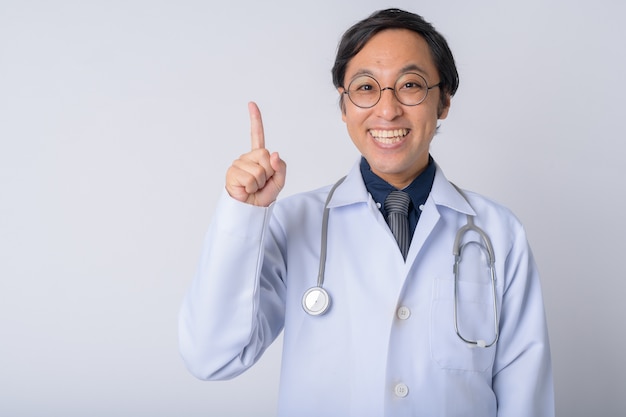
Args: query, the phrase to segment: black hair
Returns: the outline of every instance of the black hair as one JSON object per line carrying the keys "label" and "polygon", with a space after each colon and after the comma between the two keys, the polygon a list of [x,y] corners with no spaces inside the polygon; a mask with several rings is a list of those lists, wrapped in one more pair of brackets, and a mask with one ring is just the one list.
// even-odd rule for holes
{"label": "black hair", "polygon": [[[459,77],[452,53],[445,39],[432,25],[419,15],[399,9],[392,8],[375,12],[367,18],[357,23],[345,32],[339,44],[335,61],[332,71],[333,82],[336,88],[343,87],[346,69],[349,62],[364,46],[374,35],[386,29],[408,29],[422,36],[428,44],[436,67],[440,77],[440,88],[442,93],[440,97],[440,106],[448,106],[448,97],[454,95],[459,85]],[[343,96],[340,102],[343,103]]]}

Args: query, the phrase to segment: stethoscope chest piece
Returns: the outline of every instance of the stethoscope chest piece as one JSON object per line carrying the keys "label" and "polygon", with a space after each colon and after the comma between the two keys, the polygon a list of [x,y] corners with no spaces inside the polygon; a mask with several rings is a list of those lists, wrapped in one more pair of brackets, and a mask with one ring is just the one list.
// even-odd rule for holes
{"label": "stethoscope chest piece", "polygon": [[304,294],[302,300],[302,305],[304,310],[309,314],[315,316],[323,314],[327,311],[330,305],[330,298],[326,290],[319,286],[308,288],[308,290]]}

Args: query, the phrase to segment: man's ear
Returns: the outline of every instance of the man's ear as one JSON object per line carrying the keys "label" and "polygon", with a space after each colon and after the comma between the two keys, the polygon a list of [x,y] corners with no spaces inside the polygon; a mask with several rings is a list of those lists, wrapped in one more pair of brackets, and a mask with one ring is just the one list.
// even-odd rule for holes
{"label": "man's ear", "polygon": [[444,119],[447,117],[451,103],[451,96],[447,93],[442,93],[442,95],[439,103],[438,112],[438,119]]}
{"label": "man's ear", "polygon": [[345,95],[344,93],[345,91],[343,87],[338,87],[337,90],[340,96],[339,99],[339,104],[342,115],[342,119],[345,123],[346,119],[346,110],[345,103],[344,99]]}

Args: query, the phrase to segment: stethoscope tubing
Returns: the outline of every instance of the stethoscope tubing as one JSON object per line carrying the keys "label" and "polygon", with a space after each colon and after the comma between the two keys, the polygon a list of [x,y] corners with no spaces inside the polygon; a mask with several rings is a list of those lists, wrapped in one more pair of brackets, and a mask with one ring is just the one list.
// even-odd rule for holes
{"label": "stethoscope tubing", "polygon": [[330,190],[325,202],[322,223],[321,243],[320,258],[317,281],[317,287],[322,288],[324,281],[325,267],[327,254],[328,230],[328,224],[330,208],[328,206],[337,187],[343,183],[346,178],[346,175],[337,181]]}
{"label": "stethoscope tubing", "polygon": [[320,261],[318,270],[317,285],[306,290],[302,298],[302,307],[309,315],[316,316],[324,314],[329,308],[332,299],[323,286],[324,282],[326,258],[327,257],[328,227],[329,214],[330,210],[329,206],[332,196],[339,185],[347,178],[344,176],[334,184],[330,190],[325,202],[323,213],[320,252]]}
{"label": "stethoscope tubing", "polygon": [[[453,269],[454,277],[454,325],[455,331],[458,337],[470,346],[475,347],[487,348],[493,346],[499,340],[499,324],[497,304],[496,279],[495,270],[495,257],[492,244],[489,237],[482,229],[475,225],[473,217],[467,214],[467,224],[458,230],[455,239],[453,250],[455,261]],[[476,244],[485,254],[488,261],[492,291],[492,305],[494,321],[494,338],[488,343],[482,339],[472,340],[464,337],[461,333],[458,322],[458,298],[459,266],[461,259],[462,249],[469,244]],[[472,241],[462,244],[462,240],[465,233],[473,231],[479,235],[484,245],[481,246],[478,242]]]}

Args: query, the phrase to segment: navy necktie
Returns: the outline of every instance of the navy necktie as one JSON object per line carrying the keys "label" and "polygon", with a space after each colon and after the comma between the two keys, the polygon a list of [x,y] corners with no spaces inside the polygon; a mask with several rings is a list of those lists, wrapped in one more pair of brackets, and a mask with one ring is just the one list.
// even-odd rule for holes
{"label": "navy necktie", "polygon": [[410,244],[410,234],[408,216],[408,210],[410,202],[410,197],[406,192],[397,190],[391,192],[385,201],[385,209],[387,213],[387,222],[397,242],[403,257],[406,261],[406,258]]}

